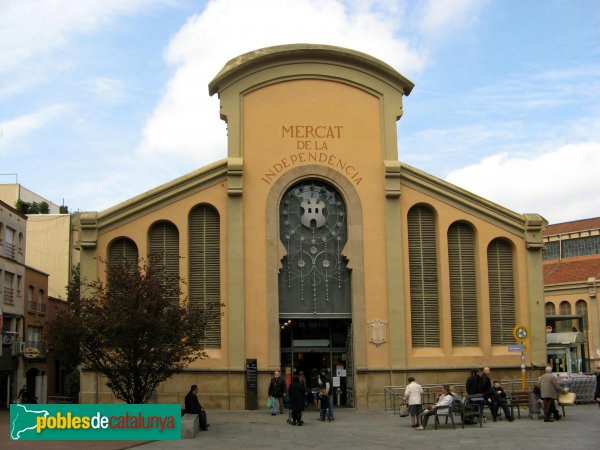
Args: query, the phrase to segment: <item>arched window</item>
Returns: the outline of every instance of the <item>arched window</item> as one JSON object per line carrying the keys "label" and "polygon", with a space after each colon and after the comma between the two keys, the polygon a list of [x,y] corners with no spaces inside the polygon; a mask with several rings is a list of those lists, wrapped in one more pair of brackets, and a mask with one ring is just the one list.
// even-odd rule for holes
{"label": "arched window", "polygon": [[347,213],[344,200],[338,191],[330,185],[316,180],[304,180],[289,188],[282,197],[279,206],[279,238],[286,251],[278,277],[279,299],[279,313],[281,317],[289,316],[318,318],[323,316],[350,317],[352,310],[350,288],[350,273],[342,251],[347,241]]}
{"label": "arched window", "polygon": [[111,242],[108,252],[108,265],[119,264],[133,267],[131,269],[137,268],[138,262],[138,251],[137,246],[133,240],[125,237],[120,237]]}
{"label": "arched window", "polygon": [[478,346],[478,319],[475,253],[475,236],[473,228],[464,222],[454,222],[448,230],[448,248],[449,264],[451,311],[452,342],[454,346]]}
{"label": "arched window", "polygon": [[221,325],[220,307],[221,303],[220,290],[220,218],[217,210],[210,205],[203,204],[194,207],[189,215],[189,300],[191,307],[199,308],[208,318],[206,325],[205,348],[221,348]]}
{"label": "arched window", "polygon": [[152,225],[148,234],[148,244],[150,263],[159,265],[165,275],[168,279],[170,284],[166,288],[166,296],[174,300],[179,300],[179,233],[177,227],[172,223],[168,221],[161,221]]}
{"label": "arched window", "polygon": [[489,292],[490,310],[491,340],[492,345],[505,345],[514,342],[513,331],[516,324],[515,295],[513,260],[512,245],[507,240],[500,238],[496,238],[489,244],[487,253],[488,261]]}
{"label": "arched window", "polygon": [[423,205],[418,205],[411,208],[408,213],[409,266],[410,278],[410,290],[412,343],[413,347],[439,347],[440,343],[438,280],[437,273],[437,252],[436,223],[434,211],[430,207]]}
{"label": "arched window", "polygon": [[588,329],[587,316],[588,318],[587,305],[587,304],[585,300],[580,299],[576,302],[575,306],[576,310],[576,314],[582,316],[583,320],[583,329],[579,331],[584,331]]}
{"label": "arched window", "polygon": [[545,316],[552,316],[556,314],[556,309],[554,303],[548,302],[546,303],[545,304]]}
{"label": "arched window", "polygon": [[[561,316],[568,316],[572,314],[571,304],[567,301],[562,301],[559,306],[559,311]],[[572,320],[563,320],[559,322],[560,331],[567,332],[572,331]]]}

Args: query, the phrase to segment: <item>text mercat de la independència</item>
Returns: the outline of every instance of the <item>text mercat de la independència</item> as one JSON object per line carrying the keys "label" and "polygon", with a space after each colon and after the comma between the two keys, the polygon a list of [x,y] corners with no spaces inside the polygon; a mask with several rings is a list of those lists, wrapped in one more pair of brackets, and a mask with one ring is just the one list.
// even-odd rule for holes
{"label": "text mercat de la independ\u00e8ncia", "polygon": [[[279,173],[299,163],[305,163],[316,162],[328,165],[338,170],[346,175],[358,186],[363,178],[355,166],[331,153],[326,153],[322,150],[328,150],[326,139],[340,139],[343,126],[338,125],[334,126],[327,126],[293,125],[291,126],[282,126],[282,137],[287,138],[296,139],[297,145],[297,149],[305,150],[284,157],[274,163],[261,179],[267,184],[271,183],[273,179],[277,177]],[[320,140],[310,140],[315,138]]]}

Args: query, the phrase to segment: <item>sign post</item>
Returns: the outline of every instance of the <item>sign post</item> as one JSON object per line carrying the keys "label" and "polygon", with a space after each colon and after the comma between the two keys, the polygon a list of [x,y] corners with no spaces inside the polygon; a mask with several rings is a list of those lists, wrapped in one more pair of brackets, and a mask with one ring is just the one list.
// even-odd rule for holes
{"label": "sign post", "polygon": [[528,327],[524,324],[516,325],[513,331],[513,335],[517,341],[520,341],[522,346],[521,355],[521,390],[524,391],[526,390],[526,361],[525,348],[524,341],[528,339],[529,335]]}

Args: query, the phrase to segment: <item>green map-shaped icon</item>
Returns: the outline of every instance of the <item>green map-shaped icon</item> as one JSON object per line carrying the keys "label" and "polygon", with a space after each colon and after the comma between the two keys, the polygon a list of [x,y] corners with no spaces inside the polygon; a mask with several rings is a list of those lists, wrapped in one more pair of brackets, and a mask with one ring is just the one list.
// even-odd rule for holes
{"label": "green map-shaped icon", "polygon": [[46,417],[49,415],[48,411],[40,410],[28,409],[27,406],[31,407],[34,405],[26,405],[19,404],[13,405],[14,409],[11,415],[10,433],[11,439],[16,440],[21,439],[21,434],[29,430],[35,430],[37,426],[37,418],[41,416]]}

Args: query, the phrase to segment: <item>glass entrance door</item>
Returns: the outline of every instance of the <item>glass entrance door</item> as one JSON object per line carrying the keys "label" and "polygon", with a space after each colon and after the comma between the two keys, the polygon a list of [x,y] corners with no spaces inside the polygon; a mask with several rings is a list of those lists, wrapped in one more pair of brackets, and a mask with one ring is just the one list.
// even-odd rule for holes
{"label": "glass entrance door", "polygon": [[350,320],[334,320],[282,319],[280,323],[281,347],[281,360],[282,370],[286,377],[286,381],[291,380],[292,375],[304,374],[309,392],[315,383],[314,376],[324,370],[331,380],[335,406],[347,405],[347,385],[349,353],[347,343],[348,329],[351,325]]}

